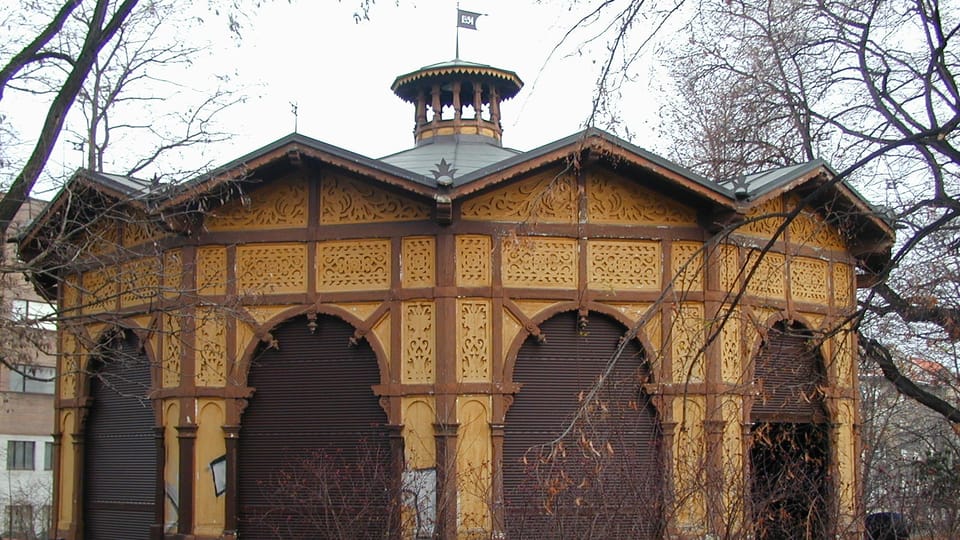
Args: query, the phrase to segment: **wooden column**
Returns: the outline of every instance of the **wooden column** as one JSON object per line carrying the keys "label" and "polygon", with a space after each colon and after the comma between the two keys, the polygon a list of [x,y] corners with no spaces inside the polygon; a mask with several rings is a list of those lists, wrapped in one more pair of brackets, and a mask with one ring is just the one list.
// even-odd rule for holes
{"label": "wooden column", "polygon": [[194,513],[194,494],[195,445],[197,434],[197,425],[195,423],[177,426],[179,450],[179,498],[178,533],[182,535],[191,535],[193,531]]}
{"label": "wooden column", "polygon": [[223,540],[235,540],[237,533],[239,509],[239,477],[238,470],[239,448],[239,437],[241,426],[237,425],[223,425],[223,429],[225,441],[226,464],[226,480],[224,528]]}

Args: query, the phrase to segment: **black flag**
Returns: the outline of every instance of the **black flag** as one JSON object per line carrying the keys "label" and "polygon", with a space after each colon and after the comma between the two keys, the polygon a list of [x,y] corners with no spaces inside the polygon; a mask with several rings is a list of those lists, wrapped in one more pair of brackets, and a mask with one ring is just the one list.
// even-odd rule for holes
{"label": "black flag", "polygon": [[482,14],[458,9],[457,26],[468,29],[477,30],[476,24],[477,20]]}

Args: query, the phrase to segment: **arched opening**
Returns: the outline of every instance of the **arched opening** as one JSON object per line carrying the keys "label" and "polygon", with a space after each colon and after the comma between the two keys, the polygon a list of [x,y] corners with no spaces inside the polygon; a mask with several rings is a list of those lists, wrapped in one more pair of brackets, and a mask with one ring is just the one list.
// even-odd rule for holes
{"label": "arched opening", "polygon": [[101,345],[99,352],[91,361],[89,369],[89,395],[92,401],[87,416],[84,443],[83,502],[84,538],[96,539],[121,538],[134,540],[150,538],[150,527],[156,521],[155,504],[157,489],[157,450],[155,440],[155,417],[149,396],[151,389],[151,372],[149,360],[132,332],[116,333]]}
{"label": "arched opening", "polygon": [[[502,468],[505,508],[504,524],[508,538],[657,538],[661,530],[662,478],[660,434],[656,413],[640,386],[648,380],[649,370],[642,349],[634,339],[626,343],[621,354],[612,363],[626,329],[606,316],[591,314],[583,327],[574,312],[558,314],[539,326],[547,341],[530,336],[519,350],[512,380],[522,386],[506,416]],[[607,373],[604,384],[597,386],[602,374]],[[592,400],[589,394],[594,387],[599,389]]]}
{"label": "arched opening", "polygon": [[827,503],[828,498],[829,432],[821,387],[825,381],[822,361],[808,331],[799,326],[778,323],[769,332],[755,360],[754,381],[759,389],[751,411],[753,427],[750,456],[751,472],[751,504],[757,539],[798,540],[827,537],[828,524]]}
{"label": "arched opening", "polygon": [[385,428],[387,418],[371,388],[381,380],[376,355],[365,341],[353,346],[349,343],[355,329],[338,318],[320,315],[313,326],[306,317],[298,317],[280,325],[272,332],[276,346],[261,346],[252,359],[247,383],[256,390],[243,414],[239,446],[239,537],[264,539],[383,538],[388,532],[395,503],[389,442]]}

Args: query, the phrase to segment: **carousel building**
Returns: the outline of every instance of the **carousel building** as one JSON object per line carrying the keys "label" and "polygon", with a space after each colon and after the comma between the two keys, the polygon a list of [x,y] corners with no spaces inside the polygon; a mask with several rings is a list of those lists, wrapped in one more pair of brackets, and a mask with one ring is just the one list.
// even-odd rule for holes
{"label": "carousel building", "polygon": [[415,108],[414,148],[376,160],[294,133],[185,184],[169,185],[80,170],[19,241],[20,257],[37,261],[33,282],[61,308],[55,436],[55,537],[64,539],[549,538],[861,537],[856,339],[847,326],[859,286],[869,281],[888,259],[894,232],[869,204],[819,161],[728,179],[707,179],[605,132],[592,128],[523,153],[501,145],[500,103],[518,94],[523,82],[511,71],[455,59],[399,76],[391,89]]}

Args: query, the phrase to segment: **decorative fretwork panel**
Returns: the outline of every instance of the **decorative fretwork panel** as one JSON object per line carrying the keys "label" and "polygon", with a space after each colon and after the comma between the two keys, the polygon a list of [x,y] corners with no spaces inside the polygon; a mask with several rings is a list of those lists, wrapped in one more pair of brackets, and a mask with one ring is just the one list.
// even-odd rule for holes
{"label": "decorative fretwork panel", "polygon": [[491,282],[491,260],[492,250],[490,237],[483,235],[457,235],[456,240],[456,260],[457,282],[458,286],[489,286]]}
{"label": "decorative fretwork panel", "polygon": [[73,315],[73,311],[80,306],[80,292],[78,284],[79,278],[77,274],[69,274],[63,280],[61,297],[60,314],[64,316]]}
{"label": "decorative fretwork panel", "polygon": [[121,307],[125,308],[150,302],[157,297],[160,285],[160,260],[151,256],[122,264],[118,279],[121,295]]}
{"label": "decorative fretwork panel", "polygon": [[226,248],[218,246],[199,247],[196,252],[196,285],[198,293],[206,295],[223,295],[226,291],[226,273],[227,267],[226,260]]}
{"label": "decorative fretwork panel", "polygon": [[224,386],[226,378],[227,351],[226,338],[226,320],[225,315],[214,308],[201,307],[197,309],[196,314],[195,350],[196,374],[196,386]]}
{"label": "decorative fretwork panel", "polygon": [[741,270],[739,260],[739,249],[736,245],[722,244],[717,248],[718,267],[720,286],[723,290],[734,294],[739,291],[736,288],[739,282],[738,276]]}
{"label": "decorative fretwork panel", "polygon": [[654,241],[616,240],[595,240],[589,242],[587,248],[587,270],[589,285],[591,289],[612,290],[624,289],[639,290],[660,290],[662,270],[660,242]]}
{"label": "decorative fretwork panel", "polygon": [[671,247],[672,253],[672,267],[674,283],[674,290],[679,292],[690,291],[699,291],[703,290],[704,261],[703,244],[699,242],[673,242]]}
{"label": "decorative fretwork panel", "polygon": [[429,205],[375,187],[366,182],[328,174],[322,181],[320,191],[320,222],[325,224],[388,222],[430,219],[431,210]]}
{"label": "decorative fretwork panel", "polygon": [[854,375],[855,371],[854,367],[855,357],[854,332],[847,326],[836,332],[833,338],[833,352],[832,365],[835,366],[835,371],[838,386],[843,387],[851,387],[855,386]]}
{"label": "decorative fretwork panel", "polygon": [[84,313],[89,314],[101,312],[114,309],[117,292],[116,268],[111,267],[89,271],[83,274],[82,282]]}
{"label": "decorative fretwork panel", "polygon": [[490,408],[488,396],[459,396],[457,400],[458,444],[456,455],[456,467],[458,490],[458,538],[473,539],[489,538],[492,520],[490,513],[491,508],[489,494],[491,486],[491,450]]}
{"label": "decorative fretwork panel", "polygon": [[120,240],[120,235],[117,222],[111,219],[105,218],[101,218],[88,225],[78,236],[71,239],[80,252],[99,255],[110,253],[115,251],[119,245]]}
{"label": "decorative fretwork panel", "polygon": [[344,291],[389,289],[391,281],[391,256],[390,241],[386,239],[370,239],[368,240],[332,241],[320,243],[317,248],[317,259],[318,275],[317,284],[318,290],[335,292]]}
{"label": "decorative fretwork panel", "polygon": [[181,290],[183,266],[182,253],[179,249],[165,252],[163,256],[163,280],[164,296],[168,298],[173,297],[179,294]]}
{"label": "decorative fretwork panel", "polygon": [[149,218],[141,213],[136,213],[132,215],[130,220],[123,222],[122,227],[123,228],[122,237],[123,245],[128,247],[151,241],[160,237],[163,233]]}
{"label": "decorative fretwork panel", "polygon": [[404,383],[430,383],[434,381],[435,365],[436,335],[435,312],[434,303],[426,301],[404,302],[402,315],[403,353],[402,379]]}
{"label": "decorative fretwork panel", "polygon": [[[720,330],[721,358],[721,377],[724,382],[735,384],[741,383],[744,368],[742,361],[745,355],[742,347],[740,315],[738,311],[733,311],[726,320]],[[724,307],[718,315],[718,323],[722,323],[722,318],[727,315],[728,310]]]}
{"label": "decorative fretwork panel", "polygon": [[60,381],[59,390],[61,398],[67,399],[72,398],[77,396],[77,379],[80,363],[84,356],[81,342],[74,333],[64,330],[61,331],[60,364],[59,369]]}
{"label": "decorative fretwork panel", "polygon": [[833,268],[834,301],[837,308],[844,309],[850,308],[854,297],[853,292],[853,272],[851,266],[843,263],[834,263]]}
{"label": "decorative fretwork panel", "polygon": [[176,312],[163,313],[162,330],[162,349],[163,353],[161,382],[164,388],[179,387],[181,372],[182,335],[180,317]]}
{"label": "decorative fretwork panel", "polygon": [[551,170],[503,188],[470,199],[464,202],[461,208],[461,218],[468,220],[482,220],[505,221],[528,223],[575,223],[577,215],[575,177],[560,170]]}
{"label": "decorative fretwork panel", "polygon": [[307,292],[307,253],[305,244],[250,244],[237,247],[237,267],[238,293],[245,295],[255,295],[297,293]]}
{"label": "decorative fretwork panel", "polygon": [[745,278],[756,264],[756,270],[747,285],[748,294],[761,297],[781,299],[785,299],[785,256],[779,253],[767,252],[758,261],[759,251],[750,251],[744,274]]}
{"label": "decorative fretwork panel", "polygon": [[554,288],[563,289],[574,288],[577,282],[578,252],[576,239],[566,238],[522,237],[515,240],[505,240],[503,244],[502,278],[504,287]]}
{"label": "decorative fretwork panel", "polygon": [[828,304],[828,263],[822,260],[803,257],[793,257],[790,262],[791,295],[794,301],[815,303],[824,305]]}
{"label": "decorative fretwork panel", "polygon": [[706,353],[703,349],[705,324],[704,317],[704,307],[700,304],[682,304],[674,313],[674,319],[671,330],[671,343],[673,374],[673,382],[702,382],[705,378]]}
{"label": "decorative fretwork panel", "polygon": [[460,368],[460,380],[466,382],[479,382],[488,381],[490,376],[490,362],[492,351],[492,334],[491,303],[487,300],[474,300],[462,299],[457,301],[457,309],[459,316],[459,320],[457,328],[457,346]]}
{"label": "decorative fretwork panel", "polygon": [[[736,232],[753,236],[760,236],[768,238],[772,237],[783,222],[783,202],[781,198],[776,197],[748,211],[746,217],[746,222],[738,228]],[[777,240],[783,240],[782,234]]]}
{"label": "decorative fretwork panel", "polygon": [[673,397],[671,409],[673,420],[678,424],[674,432],[672,446],[674,461],[674,495],[678,501],[675,511],[677,525],[690,530],[697,530],[706,520],[706,505],[704,481],[707,457],[704,453],[706,446],[706,438],[703,425],[706,415],[706,399],[702,396],[693,396],[679,395]]}
{"label": "decorative fretwork panel", "polygon": [[402,286],[406,288],[429,287],[435,285],[435,260],[435,239],[431,237],[412,237],[402,239],[401,278]]}
{"label": "decorative fretwork panel", "polygon": [[651,189],[641,186],[636,182],[605,171],[596,171],[589,176],[587,183],[588,220],[595,223],[671,225],[693,225],[696,221],[695,211]]}
{"label": "decorative fretwork panel", "polygon": [[798,246],[807,246],[837,250],[844,250],[846,246],[842,237],[836,228],[828,223],[818,214],[805,209],[791,221],[789,228],[792,244]]}
{"label": "decorative fretwork panel", "polygon": [[308,186],[301,178],[288,178],[257,189],[234,200],[210,212],[205,220],[205,225],[208,230],[270,229],[306,227],[307,222],[307,208]]}

